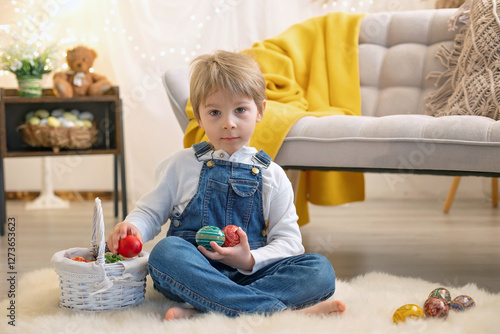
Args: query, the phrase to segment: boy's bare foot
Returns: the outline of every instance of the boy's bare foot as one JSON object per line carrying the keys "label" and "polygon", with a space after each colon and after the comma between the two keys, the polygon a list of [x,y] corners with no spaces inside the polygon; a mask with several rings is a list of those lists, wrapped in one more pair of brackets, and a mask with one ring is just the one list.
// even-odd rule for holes
{"label": "boy's bare foot", "polygon": [[178,306],[170,308],[165,315],[165,319],[168,321],[178,319],[186,319],[191,318],[198,313],[196,309],[192,308],[187,308],[177,307]]}
{"label": "boy's bare foot", "polygon": [[344,302],[337,300],[328,300],[321,302],[312,306],[296,311],[303,314],[316,315],[328,315],[334,313],[340,314],[344,312],[346,308],[346,306]]}

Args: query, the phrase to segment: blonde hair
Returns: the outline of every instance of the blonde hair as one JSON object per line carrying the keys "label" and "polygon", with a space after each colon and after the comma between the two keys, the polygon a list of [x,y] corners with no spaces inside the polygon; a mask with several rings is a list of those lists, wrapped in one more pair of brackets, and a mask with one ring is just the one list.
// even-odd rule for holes
{"label": "blonde hair", "polygon": [[235,95],[243,95],[253,99],[259,111],[262,112],[263,102],[266,98],[265,93],[266,84],[261,69],[257,62],[245,54],[220,50],[211,54],[207,54],[199,56],[192,61],[190,75],[190,100],[196,120],[199,120],[199,108],[207,96],[215,92],[216,90],[221,89]]}

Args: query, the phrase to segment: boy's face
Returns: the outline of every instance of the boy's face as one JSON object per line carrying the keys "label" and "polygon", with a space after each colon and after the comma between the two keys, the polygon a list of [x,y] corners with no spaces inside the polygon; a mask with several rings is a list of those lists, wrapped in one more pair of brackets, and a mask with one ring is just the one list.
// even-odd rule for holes
{"label": "boy's face", "polygon": [[255,129],[256,123],[260,122],[263,116],[265,105],[265,100],[260,113],[253,99],[242,95],[232,95],[223,90],[219,89],[208,96],[201,104],[199,108],[199,124],[204,129],[207,136],[216,150],[221,149],[231,155],[243,146],[248,146],[251,137]]}

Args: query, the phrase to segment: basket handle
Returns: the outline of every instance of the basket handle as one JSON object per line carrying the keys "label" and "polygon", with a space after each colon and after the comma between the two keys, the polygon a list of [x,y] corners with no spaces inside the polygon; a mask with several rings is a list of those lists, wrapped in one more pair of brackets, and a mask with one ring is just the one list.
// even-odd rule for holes
{"label": "basket handle", "polygon": [[[105,234],[104,236],[105,231],[102,206],[101,201],[98,197],[95,200],[93,219],[92,242],[91,248],[94,254],[98,253],[97,254],[96,262],[102,266],[105,262],[104,254],[105,250]],[[97,233],[99,231],[99,237],[98,237]]]}

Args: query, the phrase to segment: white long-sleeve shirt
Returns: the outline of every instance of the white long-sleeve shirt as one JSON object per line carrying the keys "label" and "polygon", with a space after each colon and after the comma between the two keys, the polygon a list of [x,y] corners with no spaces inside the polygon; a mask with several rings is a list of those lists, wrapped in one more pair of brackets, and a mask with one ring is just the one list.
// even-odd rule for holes
{"label": "white long-sleeve shirt", "polygon": [[[136,206],[127,216],[125,220],[135,225],[141,232],[144,242],[151,240],[161,231],[161,226],[166,223],[172,213],[181,213],[196,193],[203,162],[212,158],[253,165],[252,157],[258,152],[255,148],[244,146],[230,156],[222,150],[212,151],[197,159],[192,148],[185,149],[174,154],[159,164],[156,173],[156,186],[139,200]],[[254,258],[255,264],[251,272],[239,271],[245,274],[251,274],[268,265],[280,259],[304,253],[300,231],[297,222],[298,218],[295,207],[293,189],[283,169],[272,161],[268,168],[262,168],[263,211],[265,220],[269,222],[269,228],[266,246],[251,251]]]}

